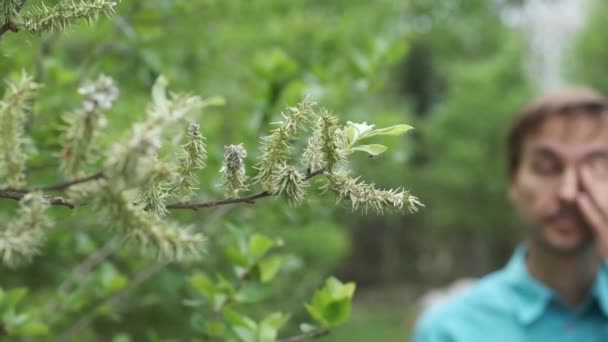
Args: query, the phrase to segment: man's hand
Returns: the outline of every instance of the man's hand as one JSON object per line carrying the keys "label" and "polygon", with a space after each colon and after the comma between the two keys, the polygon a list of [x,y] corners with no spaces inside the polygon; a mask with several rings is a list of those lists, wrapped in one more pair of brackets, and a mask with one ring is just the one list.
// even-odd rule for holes
{"label": "man's hand", "polygon": [[580,192],[577,199],[578,205],[589,224],[595,236],[596,245],[597,251],[602,259],[608,261],[608,177],[604,174],[600,175],[588,165],[581,167],[581,180],[585,191]]}

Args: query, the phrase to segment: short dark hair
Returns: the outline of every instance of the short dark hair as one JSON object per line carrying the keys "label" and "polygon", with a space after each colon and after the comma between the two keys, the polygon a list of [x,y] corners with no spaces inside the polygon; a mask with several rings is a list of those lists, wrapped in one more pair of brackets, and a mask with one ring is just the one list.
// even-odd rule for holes
{"label": "short dark hair", "polygon": [[599,92],[591,88],[580,86],[575,86],[561,89],[547,93],[535,99],[523,107],[516,115],[508,132],[506,145],[508,160],[508,175],[511,180],[514,177],[519,167],[524,139],[546,119],[551,116],[578,113],[599,114],[608,112],[608,99]]}

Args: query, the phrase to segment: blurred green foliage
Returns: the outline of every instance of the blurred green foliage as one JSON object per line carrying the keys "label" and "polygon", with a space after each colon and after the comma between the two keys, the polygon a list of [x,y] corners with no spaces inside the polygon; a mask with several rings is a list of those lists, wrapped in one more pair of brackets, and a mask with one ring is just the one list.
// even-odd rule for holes
{"label": "blurred green foliage", "polygon": [[[62,34],[29,35],[8,33],[0,39],[0,75],[18,74],[24,68],[46,85],[28,126],[40,151],[57,151],[38,155],[30,161],[28,178],[35,184],[50,184],[59,178],[57,158],[61,150],[57,140],[61,113],[78,105],[77,85],[104,72],[116,79],[122,93],[108,120],[108,134],[100,149],[123,135],[130,123],[143,117],[149,90],[159,74],[167,75],[175,89],[191,91],[204,97],[223,96],[227,104],[208,109],[198,120],[210,146],[207,171],[201,173],[202,201],[222,197],[222,189],[216,182],[224,145],[242,143],[250,149],[249,170],[256,156],[253,149],[286,104],[294,104],[308,93],[344,120],[365,121],[384,127],[404,122],[416,128],[404,138],[378,137],[378,142],[393,151],[373,158],[358,156],[354,167],[366,177],[374,178],[379,186],[406,186],[427,205],[417,216],[360,216],[335,205],[331,199],[312,199],[296,210],[270,199],[239,207],[206,228],[210,243],[205,259],[191,265],[170,267],[137,286],[119,305],[108,307],[98,305],[113,294],[128,288],[137,272],[150,264],[128,249],[117,250],[89,275],[72,274],[74,267],[108,242],[109,237],[92,217],[81,218],[60,207],[52,210],[61,225],[51,233],[42,258],[18,272],[0,269],[0,286],[6,290],[25,286],[31,289],[3,324],[7,327],[43,331],[37,322],[45,322],[58,331],[70,327],[86,313],[96,313],[89,327],[81,331],[78,340],[151,341],[185,340],[201,329],[222,329],[221,323],[201,326],[200,317],[182,299],[193,295],[218,301],[222,280],[213,273],[235,275],[230,261],[255,270],[261,284],[276,275],[271,296],[266,296],[262,285],[247,290],[244,300],[263,299],[263,305],[244,305],[246,313],[227,314],[248,331],[282,325],[284,316],[263,316],[271,312],[294,312],[284,330],[298,332],[297,323],[308,319],[304,305],[332,271],[341,279],[358,281],[358,290],[394,282],[439,283],[460,275],[480,275],[500,266],[522,234],[505,198],[506,178],[503,139],[513,113],[535,92],[522,66],[526,55],[525,38],[501,21],[500,4],[519,2],[474,0],[434,2],[420,0],[282,1],[152,0],[120,2],[115,18],[102,18],[92,26],[82,25]],[[572,52],[570,79],[608,90],[602,71],[608,50],[602,40],[607,6],[598,0],[585,31]],[[358,312],[364,306],[354,306],[353,328],[369,322],[369,330],[344,328],[324,340],[355,341],[350,334],[395,341],[403,329],[391,335],[390,328],[408,308],[391,308],[385,316]],[[249,239],[255,231],[273,241],[269,256],[259,260],[251,255],[253,248],[238,250],[239,240]],[[213,211],[175,213],[180,220],[201,222],[215,215]],[[4,220],[16,210],[17,203],[1,201],[0,214]],[[20,319],[18,308],[29,307],[34,316]],[[251,315],[251,321],[238,315]]]}

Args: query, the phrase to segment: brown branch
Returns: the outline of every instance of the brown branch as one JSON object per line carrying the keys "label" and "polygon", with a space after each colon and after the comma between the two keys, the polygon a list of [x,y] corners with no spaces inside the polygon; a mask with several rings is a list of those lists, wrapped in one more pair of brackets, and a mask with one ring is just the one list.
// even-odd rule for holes
{"label": "brown branch", "polygon": [[[6,32],[10,31],[14,32],[18,32],[18,29],[15,23],[9,19],[1,26],[0,27],[0,37],[2,37]],[[17,7],[16,11],[19,12],[24,5],[26,1],[27,0],[21,0],[21,2]]]}
{"label": "brown branch", "polygon": [[70,181],[68,181],[49,186],[41,187],[34,189],[37,191],[62,191],[74,185],[82,183],[99,179],[105,178],[103,171],[100,171],[90,176]]}
{"label": "brown branch", "polygon": [[12,21],[8,20],[6,23],[1,26],[0,27],[0,37],[2,37],[5,33],[9,31],[16,32],[18,31],[16,26],[15,25]]}
{"label": "brown branch", "polygon": [[266,197],[271,196],[273,194],[264,191],[257,194],[245,197],[233,198],[226,199],[214,201],[205,202],[201,203],[182,203],[170,204],[165,207],[168,209],[187,209],[198,210],[198,209],[215,207],[223,205],[241,203],[255,203],[255,200]]}
{"label": "brown branch", "polygon": [[[264,191],[250,196],[236,198],[219,200],[200,203],[182,203],[170,204],[165,207],[168,209],[187,209],[196,210],[206,208],[215,207],[228,204],[242,203],[246,203],[253,204],[258,199],[262,198],[277,195],[275,194]],[[304,180],[308,180],[325,172],[324,168],[313,172],[308,172],[304,179]]]}
{"label": "brown branch", "polygon": [[[87,177],[75,180],[37,188],[33,190],[25,189],[0,189],[0,198],[6,198],[20,200],[28,193],[34,191],[62,191],[74,185],[98,179],[105,178],[105,174],[102,171]],[[245,203],[253,204],[258,199],[277,195],[275,194],[264,191],[247,197],[231,198],[199,203],[178,203],[165,205],[167,209],[184,209],[197,210],[205,208],[209,208],[232,204]],[[75,205],[71,200],[60,197],[52,197],[44,195],[51,205],[65,206],[73,209]],[[307,173],[303,180],[308,180],[325,172],[324,168],[316,171]]]}
{"label": "brown branch", "polygon": [[[64,182],[46,186],[37,187],[33,189],[21,188],[8,188],[0,189],[0,192],[8,192],[25,194],[36,191],[62,191],[74,185],[94,180],[105,178],[106,177],[102,170],[92,175],[86,177]],[[5,197],[3,196],[0,195],[0,197]],[[10,196],[6,198],[11,198]]]}
{"label": "brown branch", "polygon": [[[64,206],[73,209],[75,206],[73,202],[69,200],[62,197],[54,196],[49,196],[45,195],[44,198],[47,199],[50,205],[59,206]],[[27,192],[23,192],[11,190],[0,190],[0,198],[4,198],[13,199],[19,201],[27,194]]]}
{"label": "brown branch", "polygon": [[[52,185],[40,187],[32,189],[16,189],[10,188],[0,189],[0,198],[4,198],[13,199],[19,201],[27,194],[34,191],[62,191],[74,185],[94,180],[100,179],[105,177],[104,173],[101,171],[90,176],[70,181],[68,181]],[[75,204],[71,200],[58,196],[54,196],[44,195],[44,198],[48,200],[50,205],[68,207],[71,209],[75,208]]]}
{"label": "brown branch", "polygon": [[309,340],[319,338],[326,336],[330,333],[330,329],[320,329],[307,333],[303,334],[280,339],[279,342],[292,342]]}

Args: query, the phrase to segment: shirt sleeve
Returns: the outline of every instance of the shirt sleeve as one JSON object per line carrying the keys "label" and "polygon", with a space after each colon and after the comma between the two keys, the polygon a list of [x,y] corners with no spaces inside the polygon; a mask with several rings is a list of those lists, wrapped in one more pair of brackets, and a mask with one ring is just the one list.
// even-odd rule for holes
{"label": "shirt sleeve", "polygon": [[411,341],[414,342],[452,342],[455,340],[448,333],[445,328],[441,323],[442,321],[436,318],[435,315],[423,315],[416,325]]}

